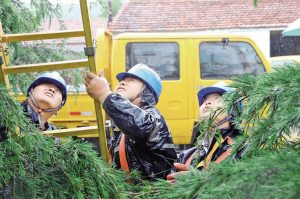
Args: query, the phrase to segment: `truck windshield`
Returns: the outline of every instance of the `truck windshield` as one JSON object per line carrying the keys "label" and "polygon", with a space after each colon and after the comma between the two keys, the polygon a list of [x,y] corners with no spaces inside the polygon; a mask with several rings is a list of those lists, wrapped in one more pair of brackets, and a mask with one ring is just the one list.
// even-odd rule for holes
{"label": "truck windshield", "polygon": [[134,66],[139,63],[145,64],[151,68],[156,71],[162,80],[176,80],[180,79],[179,55],[179,47],[178,43],[168,42],[146,42],[140,43],[128,43],[126,46],[126,71],[127,71]]}
{"label": "truck windshield", "polygon": [[256,76],[266,71],[264,66],[260,58],[257,53],[254,49],[249,43],[245,42],[229,42],[225,43],[221,42],[201,42],[199,46],[200,62],[200,75],[201,79],[230,79],[234,76],[241,75],[245,73],[252,74]]}

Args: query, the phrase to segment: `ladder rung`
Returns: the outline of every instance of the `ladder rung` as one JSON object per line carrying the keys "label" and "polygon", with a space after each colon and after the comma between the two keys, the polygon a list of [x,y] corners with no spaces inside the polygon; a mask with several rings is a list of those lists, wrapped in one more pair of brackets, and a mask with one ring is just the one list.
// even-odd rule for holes
{"label": "ladder rung", "polygon": [[43,131],[44,134],[51,135],[54,137],[63,137],[76,136],[80,135],[82,136],[84,135],[95,134],[99,135],[98,134],[97,126],[92,126],[88,127],[83,127],[77,128],[65,129],[49,131]]}
{"label": "ladder rung", "polygon": [[64,38],[75,37],[79,37],[84,36],[84,30],[69,30],[65,31],[61,31],[45,32],[30,33],[22,34],[17,34],[3,35],[2,40],[2,42],[10,42],[29,41],[35,40],[54,39]]}
{"label": "ladder rung", "polygon": [[3,67],[3,70],[5,75],[10,74],[14,74],[32,72],[44,71],[53,70],[68,69],[73,68],[88,67],[89,65],[89,63],[87,59],[83,59],[83,60],[61,61],[63,62],[53,62],[37,64],[23,65],[19,65],[7,67]]}

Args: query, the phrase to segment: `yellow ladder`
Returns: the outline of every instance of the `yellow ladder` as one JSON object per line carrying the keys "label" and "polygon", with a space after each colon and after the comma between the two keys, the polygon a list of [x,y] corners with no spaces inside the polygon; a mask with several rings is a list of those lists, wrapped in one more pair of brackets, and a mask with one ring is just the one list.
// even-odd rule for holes
{"label": "yellow ladder", "polygon": [[[14,34],[8,35],[4,35],[1,22],[0,23],[0,36],[2,40],[4,50],[2,54],[4,61],[0,68],[0,83],[5,83],[7,88],[10,88],[8,77],[9,74],[13,74],[33,72],[52,70],[65,69],[85,67],[89,67],[90,71],[97,75],[99,71],[96,65],[95,56],[96,52],[93,43],[91,24],[87,0],[80,0],[81,11],[82,15],[83,26],[84,30],[67,31],[63,31],[43,33]],[[80,37],[85,36],[86,45],[85,52],[89,59],[46,63],[25,65],[12,66],[8,67],[9,59],[6,47],[6,43],[11,42],[27,41],[36,40],[52,39],[63,38],[76,37]],[[95,105],[95,109],[97,121],[97,127],[87,127],[68,129],[50,131],[46,131],[43,133],[51,135],[55,137],[62,137],[93,134],[98,134],[99,138],[101,154],[104,160],[104,161],[108,162],[108,154],[104,121],[102,113],[102,107],[98,100],[94,100]]]}

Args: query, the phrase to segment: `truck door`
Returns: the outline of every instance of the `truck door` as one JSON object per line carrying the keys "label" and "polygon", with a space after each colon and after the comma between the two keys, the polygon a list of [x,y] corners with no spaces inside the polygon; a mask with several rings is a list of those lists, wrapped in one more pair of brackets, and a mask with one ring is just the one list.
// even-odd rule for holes
{"label": "truck door", "polygon": [[[194,106],[195,110],[199,110],[199,106],[197,96],[197,92],[204,87],[211,86],[219,81],[223,81],[227,83],[231,82],[232,77],[241,75],[245,73],[252,74],[256,76],[266,71],[270,70],[269,64],[256,45],[250,39],[244,38],[245,39],[237,38],[230,39],[228,38],[220,38],[218,39],[195,39],[194,44],[194,52],[197,52],[197,54],[194,58],[194,93],[192,94],[195,100]],[[194,112],[194,118],[199,118],[198,111]],[[195,136],[195,132],[193,136]]]}
{"label": "truck door", "polygon": [[112,44],[112,37],[111,33],[104,29],[100,28],[97,31],[97,54],[96,58],[97,64],[97,71],[104,69],[104,74],[108,82],[111,83],[111,64]]}
{"label": "truck door", "polygon": [[[183,144],[187,138],[184,132],[186,131],[187,125],[187,98],[188,100],[187,92],[187,77],[185,43],[184,39],[143,39],[139,39],[123,41],[119,42],[120,49],[125,49],[118,54],[125,55],[124,59],[126,63],[119,62],[121,67],[119,72],[131,69],[130,68],[139,63],[144,63],[157,72],[162,80],[163,87],[159,102],[156,106],[165,118],[166,119],[172,133],[173,139],[175,144]],[[119,57],[118,60],[123,60],[123,57]]]}
{"label": "truck door", "polygon": [[[112,49],[112,44],[113,40],[112,39],[112,35],[108,30],[101,28],[100,27],[97,31],[97,57],[96,55],[97,71],[101,72],[99,71],[103,69],[104,69],[104,74],[110,86],[111,86],[111,77]],[[109,119],[105,113],[104,109],[102,109],[102,115],[104,116],[103,119],[106,120],[108,120]],[[107,140],[111,140],[109,138],[109,135],[107,135]],[[109,130],[106,129],[108,134]],[[104,120],[104,124],[106,124],[106,123]]]}

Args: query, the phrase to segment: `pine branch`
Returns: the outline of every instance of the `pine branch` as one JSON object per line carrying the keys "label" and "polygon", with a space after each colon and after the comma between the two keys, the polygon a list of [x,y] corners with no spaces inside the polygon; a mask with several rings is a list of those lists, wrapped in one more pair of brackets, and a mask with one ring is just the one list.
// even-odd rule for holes
{"label": "pine branch", "polygon": [[[26,132],[27,131],[15,122],[14,123],[15,125],[19,127],[22,131]],[[5,114],[0,113],[1,117],[2,116],[7,120],[9,118],[4,115]]]}
{"label": "pine branch", "polygon": [[231,107],[238,100],[245,99],[243,111],[241,115],[236,119],[236,123],[242,122],[241,126],[244,130],[245,134],[235,138],[233,154],[240,148],[247,146],[246,154],[240,161],[228,157],[219,164],[211,163],[210,166],[211,170],[200,172],[194,168],[186,175],[177,175],[176,178],[179,183],[172,185],[165,181],[160,181],[154,184],[150,192],[151,198],[250,198],[297,198],[299,194],[300,174],[300,139],[293,142],[288,142],[285,138],[291,135],[291,129],[297,129],[299,136],[300,122],[300,63],[293,63],[291,64],[286,64],[271,73],[265,73],[260,76],[256,77],[245,74],[244,76],[234,79],[234,81],[230,86],[236,88],[236,92],[232,95],[222,95],[227,103],[227,107]]}
{"label": "pine branch", "polygon": [[189,173],[185,175],[178,175],[177,179],[179,183],[170,185],[170,183],[163,181],[155,183],[152,194],[151,193],[152,198],[179,198],[250,198],[292,198],[298,196],[298,186],[300,174],[300,168],[299,149],[289,148],[279,152],[277,151],[262,151],[258,157],[248,158],[238,162],[231,159],[226,159],[220,164],[211,163],[211,171],[206,171],[200,172],[194,169]]}
{"label": "pine branch", "polygon": [[[129,196],[128,192],[139,192],[140,187],[133,184],[128,184],[125,180],[130,178],[134,181],[140,181],[136,172],[132,172],[129,177],[124,171],[115,169],[110,167],[97,157],[97,153],[92,150],[92,145],[87,143],[80,143],[66,139],[59,143],[54,143],[50,136],[42,134],[39,130],[34,128],[31,124],[26,121],[26,116],[22,113],[20,105],[15,102],[4,87],[0,85],[0,115],[6,117],[0,117],[0,121],[5,121],[12,134],[16,134],[16,137],[11,137],[9,132],[8,139],[0,143],[0,193],[6,193],[7,198],[12,195],[16,198],[97,198],[120,198]],[[16,123],[22,130],[21,135],[17,135]]]}

